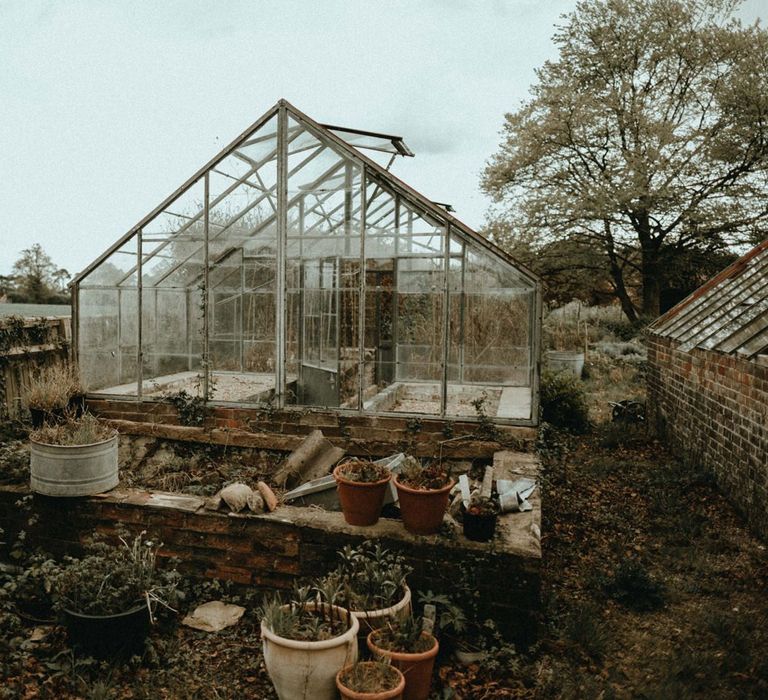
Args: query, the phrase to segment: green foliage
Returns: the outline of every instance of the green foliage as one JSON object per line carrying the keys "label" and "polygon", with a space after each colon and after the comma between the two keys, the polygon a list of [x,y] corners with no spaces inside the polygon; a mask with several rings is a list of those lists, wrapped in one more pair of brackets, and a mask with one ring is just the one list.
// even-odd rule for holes
{"label": "green foliage", "polygon": [[69,301],[66,285],[71,276],[67,270],[57,267],[39,243],[35,243],[31,247],[21,251],[19,259],[13,265],[13,276],[7,280],[7,292],[10,299],[17,303],[65,303]]}
{"label": "green foliage", "polygon": [[472,400],[471,403],[478,419],[478,428],[475,433],[479,438],[494,441],[500,441],[501,433],[499,429],[488,415],[487,410],[487,406],[488,396],[484,391],[482,395]]}
{"label": "green foliage", "polygon": [[628,320],[601,319],[598,324],[604,331],[614,336],[619,340],[627,342],[632,340],[639,335],[643,328],[646,324],[644,319],[633,322]]}
{"label": "green foliage", "polygon": [[664,604],[663,594],[664,590],[663,586],[652,578],[643,564],[634,559],[623,559],[611,576],[604,583],[604,588],[611,597],[632,610],[640,612],[655,610]]}
{"label": "green foliage", "polygon": [[205,397],[200,394],[193,395],[184,390],[180,390],[177,392],[165,394],[164,398],[177,409],[179,420],[182,425],[187,426],[202,426],[209,414],[209,409],[207,405]]}
{"label": "green foliage", "polygon": [[[530,99],[506,118],[502,145],[484,172],[483,189],[501,203],[510,228],[531,247],[534,256],[560,240],[592,252],[581,264],[585,270],[598,260],[601,271],[595,273],[596,285],[609,275],[610,285],[630,320],[640,313],[658,316],[663,287],[678,287],[681,267],[689,272],[691,256],[713,258],[729,248],[757,239],[768,216],[764,203],[768,170],[768,107],[764,87],[768,80],[768,31],[759,26],[744,27],[731,19],[740,2],[716,0],[597,0],[579,3],[554,34],[559,57],[540,67]],[[630,287],[639,283],[643,296],[638,304]]]}
{"label": "green foliage", "polygon": [[589,428],[588,406],[585,393],[581,382],[570,372],[553,373],[545,370],[542,374],[540,386],[540,401],[542,416],[542,420],[554,426],[579,434],[587,432]]}
{"label": "green foliage", "polygon": [[382,547],[380,543],[366,540],[357,547],[348,545],[338,552],[340,563],[337,568],[318,581],[314,586],[321,594],[324,600],[357,611],[365,611],[376,610],[390,607],[401,600],[405,592],[406,578],[412,571],[400,554]]}
{"label": "green foliage", "polygon": [[281,637],[298,641],[321,641],[334,638],[346,632],[352,624],[351,613],[347,610],[333,606],[316,589],[307,586],[296,587],[290,600],[285,603],[279,593],[265,598],[257,614],[270,631]]}
{"label": "green foliage", "polygon": [[435,643],[433,637],[423,631],[423,618],[410,615],[388,621],[384,626],[374,631],[373,638],[374,643],[381,648],[391,651],[410,653],[421,653],[432,649]]}
{"label": "green foliage", "polygon": [[592,603],[587,602],[576,605],[566,618],[561,631],[562,636],[573,644],[583,653],[592,659],[599,660],[604,657],[608,646],[609,636],[599,607]]}
{"label": "green foliage", "polygon": [[0,484],[12,484],[25,483],[29,477],[29,469],[30,459],[27,447],[24,442],[16,441],[9,441],[7,442],[0,442]]}
{"label": "green foliage", "polygon": [[84,614],[105,615],[120,613],[142,604],[148,605],[151,616],[158,603],[166,607],[173,605],[178,597],[179,574],[173,568],[157,569],[157,551],[161,545],[143,539],[144,531],[130,542],[121,536],[121,545],[115,546],[102,541],[92,541],[88,546],[89,554],[79,559],[67,557],[54,587],[56,606]]}

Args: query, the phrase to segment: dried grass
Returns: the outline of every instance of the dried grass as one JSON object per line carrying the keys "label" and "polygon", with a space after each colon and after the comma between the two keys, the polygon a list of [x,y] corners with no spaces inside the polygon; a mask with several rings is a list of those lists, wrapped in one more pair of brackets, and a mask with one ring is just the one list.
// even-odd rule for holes
{"label": "dried grass", "polygon": [[76,365],[64,364],[56,364],[41,368],[24,387],[24,401],[28,407],[48,411],[56,409],[65,409],[72,397],[84,393],[84,388],[81,379],[79,369]]}

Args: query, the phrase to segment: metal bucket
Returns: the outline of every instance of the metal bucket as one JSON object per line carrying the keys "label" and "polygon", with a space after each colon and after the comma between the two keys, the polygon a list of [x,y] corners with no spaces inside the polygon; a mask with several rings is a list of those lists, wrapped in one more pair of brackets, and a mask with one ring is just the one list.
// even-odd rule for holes
{"label": "metal bucket", "polygon": [[583,352],[569,351],[547,351],[546,356],[549,369],[554,372],[567,371],[573,373],[577,378],[581,378],[585,360],[585,356]]}
{"label": "metal bucket", "polygon": [[53,445],[30,441],[31,464],[31,490],[41,494],[51,496],[82,496],[99,494],[118,486],[118,436],[116,435],[107,440],[95,444],[70,446]]}

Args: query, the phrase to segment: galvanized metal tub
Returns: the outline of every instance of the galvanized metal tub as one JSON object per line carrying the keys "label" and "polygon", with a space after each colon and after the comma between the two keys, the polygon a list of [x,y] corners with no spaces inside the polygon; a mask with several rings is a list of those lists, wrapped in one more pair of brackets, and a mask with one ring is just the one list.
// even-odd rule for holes
{"label": "galvanized metal tub", "polygon": [[581,378],[585,361],[585,353],[576,351],[547,351],[546,356],[549,369],[554,372],[567,371],[573,374],[578,378]]}
{"label": "galvanized metal tub", "polygon": [[118,435],[114,436],[104,441],[86,445],[66,446],[46,444],[30,440],[31,490],[44,495],[70,497],[92,495],[104,492],[118,486]]}

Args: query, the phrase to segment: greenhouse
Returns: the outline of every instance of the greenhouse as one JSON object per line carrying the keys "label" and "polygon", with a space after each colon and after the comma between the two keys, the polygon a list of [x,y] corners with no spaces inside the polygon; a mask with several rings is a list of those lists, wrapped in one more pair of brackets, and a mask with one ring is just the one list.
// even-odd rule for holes
{"label": "greenhouse", "polygon": [[78,362],[90,396],[156,401],[181,390],[216,404],[309,409],[410,416],[482,418],[523,425],[536,424],[541,296],[537,277],[453,216],[451,207],[428,200],[392,175],[390,168],[398,158],[413,156],[401,137],[318,123],[281,100],[78,276],[73,285],[73,329]]}

